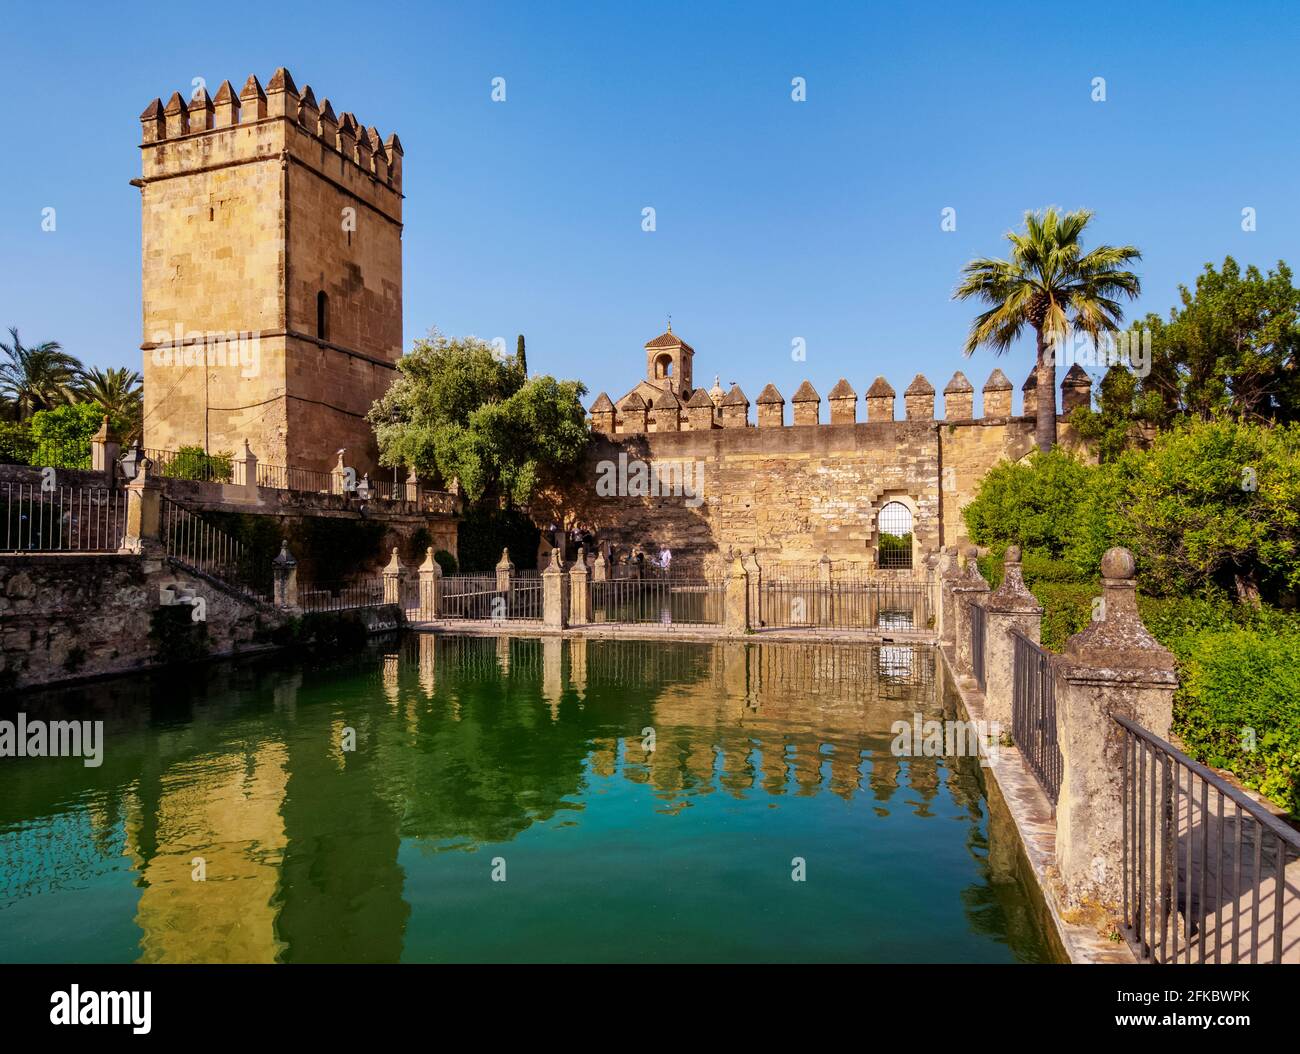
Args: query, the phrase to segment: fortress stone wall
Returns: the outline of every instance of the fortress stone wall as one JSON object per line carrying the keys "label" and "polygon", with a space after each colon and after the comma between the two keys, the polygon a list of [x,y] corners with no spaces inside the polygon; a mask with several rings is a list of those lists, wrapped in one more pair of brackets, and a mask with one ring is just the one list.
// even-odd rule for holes
{"label": "fortress stone wall", "polygon": [[[990,468],[1001,460],[1018,460],[1034,449],[1033,385],[1025,385],[1029,415],[1012,416],[1012,384],[996,369],[983,388],[983,416],[972,416],[973,387],[959,371],[945,389],[945,418],[935,420],[935,389],[919,374],[903,394],[903,419],[895,419],[896,392],[879,377],[861,401],[845,379],[830,392],[829,416],[821,410],[821,396],[806,382],[794,394],[789,415],[782,394],[770,385],[758,396],[756,417],[751,417],[749,401],[737,386],[720,399],[696,388],[684,406],[668,392],[649,410],[635,390],[618,407],[602,393],[590,409],[594,438],[578,484],[566,491],[560,503],[567,522],[588,528],[619,552],[673,550],[673,567],[720,569],[729,553],[756,551],[761,563],[813,564],[825,556],[840,567],[876,568],[880,510],[895,500],[913,513],[914,568],[924,567],[940,549],[967,539],[961,512]],[[631,478],[618,466],[647,462],[660,478],[660,494],[599,493],[601,478]],[[1067,413],[1091,397],[1088,376],[1076,367],[1062,381],[1062,408]],[[1076,443],[1063,416],[1059,422],[1061,443]],[[695,479],[702,481],[702,495],[690,493]],[[866,420],[859,420],[859,402],[865,403]],[[685,489],[674,487],[679,477],[688,481]]]}
{"label": "fortress stone wall", "polygon": [[395,133],[385,139],[305,86],[300,92],[282,67],[264,89],[254,75],[237,94],[228,80],[211,99],[203,88],[187,99],[175,92],[166,105],[156,98],[140,116],[143,130],[141,191],[145,446],[171,450],[194,444],[212,451],[239,451],[245,438],[264,462],[327,471],[342,447],[359,471],[375,470],[377,449],[364,415],[391,382],[402,347],[402,147]]}

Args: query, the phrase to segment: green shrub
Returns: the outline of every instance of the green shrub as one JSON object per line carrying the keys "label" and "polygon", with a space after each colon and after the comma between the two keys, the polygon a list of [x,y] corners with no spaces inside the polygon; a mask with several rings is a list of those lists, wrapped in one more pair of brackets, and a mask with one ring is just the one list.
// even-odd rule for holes
{"label": "green shrub", "polygon": [[976,497],[962,512],[971,537],[976,543],[1000,550],[1009,544],[1020,544],[1026,555],[1039,554],[1059,559],[1066,550],[1078,505],[1086,493],[1088,480],[1096,470],[1059,447],[1048,453],[1034,452],[1025,462],[1005,462],[997,465],[984,477]]}
{"label": "green shrub", "polygon": [[1031,587],[1032,591],[1044,608],[1041,640],[1044,647],[1055,652],[1061,651],[1069,637],[1083,629],[1092,618],[1093,602],[1101,593],[1097,584],[1043,581]]}
{"label": "green shrub", "polygon": [[29,463],[36,466],[75,469],[89,469],[91,465],[91,439],[102,426],[103,411],[97,404],[80,403],[59,406],[53,409],[37,411],[30,419],[30,432],[35,448],[32,452]]}
{"label": "green shrub", "polygon": [[441,568],[443,575],[455,575],[457,572],[458,564],[455,556],[446,550],[439,549],[434,554],[434,559]]}
{"label": "green shrub", "polygon": [[1300,635],[1267,635],[1243,629],[1203,633],[1184,641],[1186,656],[1180,664],[1180,684],[1175,700],[1175,730],[1194,755],[1208,765],[1232,770],[1247,786],[1300,814],[1300,665],[1295,660],[1300,651]]}
{"label": "green shrub", "polygon": [[0,422],[0,464],[31,465],[37,442],[32,438],[28,424],[21,422]]}
{"label": "green shrub", "polygon": [[206,453],[202,447],[195,445],[181,447],[165,470],[165,475],[172,478],[202,481],[231,482],[233,473],[233,453],[228,451],[212,454]]}
{"label": "green shrub", "polygon": [[413,534],[409,542],[407,558],[409,562],[418,567],[425,560],[428,550],[432,545],[432,536],[426,527],[420,527]]}

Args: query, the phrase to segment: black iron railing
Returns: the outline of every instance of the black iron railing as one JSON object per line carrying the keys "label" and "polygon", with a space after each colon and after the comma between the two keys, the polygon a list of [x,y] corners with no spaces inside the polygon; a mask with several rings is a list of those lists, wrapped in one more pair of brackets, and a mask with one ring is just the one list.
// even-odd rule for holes
{"label": "black iron railing", "polygon": [[126,525],[126,498],[123,491],[109,488],[53,486],[45,490],[41,484],[7,483],[0,485],[5,515],[3,527],[0,531],[0,552],[78,551],[89,552],[112,552],[122,547]]}
{"label": "black iron railing", "polygon": [[1063,771],[1063,761],[1058,742],[1055,693],[1050,654],[1017,629],[1013,631],[1012,732],[1013,739],[1053,806],[1057,803]]}
{"label": "black iron railing", "polygon": [[829,581],[818,574],[765,573],[758,588],[760,611],[756,614],[764,626],[775,628],[793,628],[808,627],[855,630],[878,629],[926,629],[932,624],[932,586],[928,580],[887,576],[838,576]]}
{"label": "black iron railing", "polygon": [[438,611],[430,612],[428,598],[420,598],[419,612],[421,619],[440,618],[495,621],[523,620],[536,621],[542,618],[542,582],[540,578],[499,578],[495,574],[483,575],[460,575],[443,577],[440,581]]}
{"label": "black iron railing", "polygon": [[666,625],[696,624],[719,625],[723,622],[725,585],[722,579],[699,577],[666,577],[594,581],[589,582],[592,621],[596,623],[652,623]]}
{"label": "black iron railing", "polygon": [[376,577],[357,581],[332,588],[299,587],[298,603],[304,612],[319,612],[349,610],[382,606],[384,602],[384,586],[381,578]]}
{"label": "black iron railing", "polygon": [[1300,834],[1217,775],[1128,718],[1111,715],[1124,730],[1123,769],[1123,918],[1125,935],[1139,959],[1157,962],[1300,963]]}
{"label": "black iron railing", "polygon": [[972,673],[981,692],[986,689],[986,663],[987,613],[983,605],[973,601],[964,601],[969,630],[969,648]]}
{"label": "black iron railing", "polygon": [[163,494],[160,498],[160,539],[169,558],[187,569],[200,572],[251,598],[264,601],[268,599],[264,591],[259,589],[251,555],[239,541]]}

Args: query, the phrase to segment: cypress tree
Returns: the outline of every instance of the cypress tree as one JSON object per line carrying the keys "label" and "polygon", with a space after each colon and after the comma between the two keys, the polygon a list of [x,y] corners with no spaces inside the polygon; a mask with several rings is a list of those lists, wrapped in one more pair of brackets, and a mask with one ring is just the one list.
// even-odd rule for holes
{"label": "cypress tree", "polygon": [[527,367],[526,358],[525,339],[523,334],[519,334],[517,340],[517,361],[526,379],[527,377]]}

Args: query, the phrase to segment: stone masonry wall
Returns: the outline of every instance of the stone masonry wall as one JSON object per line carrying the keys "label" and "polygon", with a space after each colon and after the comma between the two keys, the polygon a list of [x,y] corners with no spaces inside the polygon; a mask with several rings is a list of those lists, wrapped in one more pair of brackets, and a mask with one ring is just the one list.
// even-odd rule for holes
{"label": "stone masonry wall", "polygon": [[[988,471],[1000,461],[1022,459],[1034,449],[1034,416],[1011,414],[1012,385],[998,369],[984,387],[984,417],[971,416],[972,387],[959,372],[945,391],[946,420],[934,420],[935,389],[919,374],[904,394],[905,419],[895,419],[895,392],[882,377],[866,393],[867,422],[857,421],[858,397],[844,380],[831,391],[831,424],[819,417],[819,396],[806,383],[795,396],[795,419],[809,423],[788,425],[782,396],[770,384],[759,397],[757,428],[750,420],[749,402],[737,387],[721,401],[720,413],[681,411],[678,420],[648,420],[616,407],[602,393],[592,408],[593,441],[578,480],[552,506],[567,525],[581,525],[625,555],[637,549],[654,556],[663,546],[672,550],[674,568],[720,568],[730,552],[757,552],[761,564],[813,564],[826,555],[834,564],[875,567],[879,510],[895,499],[913,512],[915,568],[922,566],[942,548],[968,540],[962,513]],[[672,474],[685,470],[687,480],[702,472],[703,501],[696,503],[687,495],[642,496],[627,488],[610,497],[600,491],[610,468],[644,461]],[[1071,371],[1062,383],[1067,409],[1086,399],[1086,375]],[[1058,421],[1059,442],[1069,447],[1078,444],[1063,416]]]}
{"label": "stone masonry wall", "polygon": [[162,588],[189,587],[206,602],[206,630],[211,655],[230,655],[258,646],[258,636],[278,624],[281,616],[273,610],[258,608],[221,590],[204,579],[178,571],[164,561],[132,555],[48,554],[18,556],[0,555],[0,691],[74,678],[118,673],[155,664],[160,659],[158,642],[150,639],[151,613],[159,608]]}

